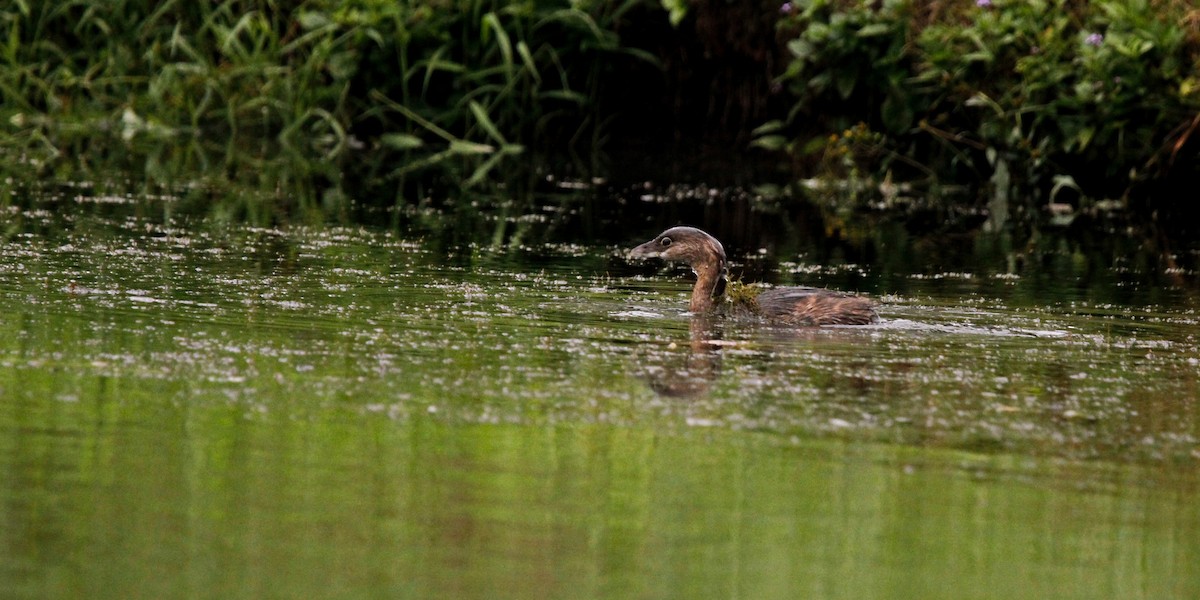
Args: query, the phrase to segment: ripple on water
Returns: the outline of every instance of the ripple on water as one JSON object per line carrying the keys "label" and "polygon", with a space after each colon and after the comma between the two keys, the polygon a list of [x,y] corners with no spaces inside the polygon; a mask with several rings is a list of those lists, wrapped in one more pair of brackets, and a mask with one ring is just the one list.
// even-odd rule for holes
{"label": "ripple on water", "polygon": [[947,323],[929,322],[902,318],[882,319],[874,328],[884,330],[890,330],[920,333],[940,333],[966,335],[1003,337],[1022,336],[1040,338],[1064,338],[1070,336],[1072,332],[1062,329],[1036,329],[1016,326],[988,325],[975,324],[968,321]]}

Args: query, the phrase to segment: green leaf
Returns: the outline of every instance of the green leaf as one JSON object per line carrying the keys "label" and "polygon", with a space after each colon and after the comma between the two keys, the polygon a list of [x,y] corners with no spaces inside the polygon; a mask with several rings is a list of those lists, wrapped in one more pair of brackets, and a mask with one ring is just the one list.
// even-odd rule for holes
{"label": "green leaf", "polygon": [[815,75],[808,80],[808,88],[820,92],[824,92],[829,87],[832,82],[831,74],[826,70]]}
{"label": "green leaf", "polygon": [[986,94],[982,92],[978,92],[964,102],[965,106],[978,107],[985,107],[990,108],[995,112],[997,116],[1002,118],[1006,115],[1002,106],[997,102],[991,98]]}
{"label": "green leaf", "polygon": [[797,38],[787,43],[787,47],[794,57],[802,61],[808,60],[815,52],[815,46],[806,40]]}
{"label": "green leaf", "polygon": [[486,34],[489,29],[495,33],[497,43],[500,49],[504,64],[506,70],[511,71],[513,64],[513,48],[509,35],[503,28],[498,16],[494,13],[488,13],[482,17],[482,28],[484,33],[485,42],[487,38]]}
{"label": "green leaf", "polygon": [[521,153],[523,151],[523,147],[519,145],[506,145],[501,148],[499,152],[490,157],[476,168],[472,174],[462,185],[466,188],[473,187],[485,178],[489,172],[505,158],[509,156]]}
{"label": "green leaf", "polygon": [[452,152],[449,150],[445,150],[412,162],[408,162],[389,173],[387,177],[391,180],[405,175],[440,163],[452,157]]}
{"label": "green leaf", "polygon": [[777,132],[783,129],[785,125],[783,121],[779,120],[770,120],[751,131],[752,135],[756,137]]}
{"label": "green leaf", "polygon": [[849,70],[843,70],[835,73],[835,84],[840,97],[847,100],[852,95],[857,83],[857,73]]}
{"label": "green leaf", "polygon": [[458,140],[456,137],[406,106],[396,102],[377,90],[373,90],[369,93],[369,97],[391,109],[400,113],[413,122],[419,125],[434,134],[452,143]]}
{"label": "green leaf", "polygon": [[518,42],[516,48],[527,70],[539,85],[543,82],[534,59],[527,43],[523,40]]}
{"label": "green leaf", "polygon": [[664,69],[661,61],[656,55],[642,49],[626,47],[616,49],[617,52],[634,58],[660,69]]}
{"label": "green leaf", "polygon": [[589,14],[576,8],[567,8],[552,11],[545,17],[535,24],[535,28],[539,28],[548,23],[574,24],[581,25],[597,40],[603,41],[605,38],[605,33]]}
{"label": "green leaf", "polygon": [[407,150],[417,148],[424,144],[423,140],[417,136],[405,133],[389,133],[381,136],[380,141],[384,146],[399,150]]}
{"label": "green leaf", "polygon": [[584,94],[570,90],[548,90],[540,94],[540,97],[567,101],[582,105],[586,104],[587,98]]}
{"label": "green leaf", "polygon": [[495,152],[495,148],[490,145],[471,142],[463,140],[452,140],[449,144],[449,151],[454,154],[463,155],[474,155],[489,154]]}
{"label": "green leaf", "polygon": [[342,81],[348,80],[354,76],[358,71],[358,53],[351,51],[340,52],[332,53],[327,60],[326,67],[332,77],[337,80]]}
{"label": "green leaf", "polygon": [[674,27],[678,26],[681,21],[686,17],[688,10],[688,4],[687,0],[661,0],[661,4],[664,9],[668,11],[669,22]]}
{"label": "green leaf", "polygon": [[1095,137],[1096,129],[1090,126],[1084,126],[1076,135],[1076,140],[1079,145],[1079,150],[1081,151],[1087,148],[1087,147]]}
{"label": "green leaf", "polygon": [[829,145],[829,138],[817,136],[810,139],[802,146],[800,154],[806,156],[817,154],[825,150]]}
{"label": "green leaf", "polygon": [[505,155],[499,153],[492,156],[477,167],[472,174],[463,184],[464,189],[473,187],[483,180],[486,176],[501,160],[505,158]]}
{"label": "green leaf", "polygon": [[307,11],[300,14],[298,18],[300,24],[303,29],[310,30],[321,28],[331,23],[329,19],[324,13],[312,11]]}
{"label": "green leaf", "polygon": [[440,70],[455,73],[461,73],[466,71],[467,67],[463,64],[441,58],[442,49],[439,48],[438,52],[424,63],[427,70],[431,72]]}
{"label": "green leaf", "polygon": [[899,133],[907,131],[911,126],[914,119],[914,112],[904,98],[900,97],[897,92],[887,96],[881,106],[881,118],[884,125],[892,132]]}
{"label": "green leaf", "polygon": [[507,143],[507,141],[491,119],[484,108],[476,101],[473,100],[469,102],[469,108],[479,124],[492,139],[503,145]]}
{"label": "green leaf", "polygon": [[885,23],[873,23],[860,28],[856,35],[861,38],[876,37],[890,33],[892,26]]}
{"label": "green leaf", "polygon": [[772,151],[784,150],[790,141],[787,137],[780,135],[769,135],[754,139],[751,143],[751,146],[757,147]]}

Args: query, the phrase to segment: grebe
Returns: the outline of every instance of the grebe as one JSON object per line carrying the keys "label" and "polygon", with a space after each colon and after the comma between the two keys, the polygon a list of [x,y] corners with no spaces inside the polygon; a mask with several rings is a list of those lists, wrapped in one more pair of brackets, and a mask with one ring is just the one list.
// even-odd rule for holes
{"label": "grebe", "polygon": [[[820,288],[804,287],[777,287],[755,292],[757,288],[748,285],[750,293],[740,294],[729,303],[775,322],[800,326],[843,325],[864,325],[878,321],[874,302],[862,297]],[[692,227],[672,227],[651,240],[630,250],[630,258],[649,258],[658,257],[668,261],[687,263],[697,275],[689,306],[690,312],[698,314],[710,313],[724,303],[728,284],[726,274],[726,256],[722,245],[717,239],[703,231]]]}

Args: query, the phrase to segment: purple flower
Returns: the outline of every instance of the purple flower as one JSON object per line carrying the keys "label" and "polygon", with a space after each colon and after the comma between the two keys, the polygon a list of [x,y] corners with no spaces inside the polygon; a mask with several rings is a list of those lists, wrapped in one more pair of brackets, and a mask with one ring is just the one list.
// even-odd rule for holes
{"label": "purple flower", "polygon": [[1087,36],[1084,41],[1087,44],[1094,47],[1099,47],[1103,42],[1104,38],[1102,34],[1098,33],[1092,33]]}
{"label": "purple flower", "polygon": [[789,2],[785,2],[781,5],[779,10],[781,14],[786,15],[791,13],[793,9],[793,5]]}
{"label": "purple flower", "polygon": [[993,4],[992,0],[976,0],[976,6],[980,8],[992,8]]}

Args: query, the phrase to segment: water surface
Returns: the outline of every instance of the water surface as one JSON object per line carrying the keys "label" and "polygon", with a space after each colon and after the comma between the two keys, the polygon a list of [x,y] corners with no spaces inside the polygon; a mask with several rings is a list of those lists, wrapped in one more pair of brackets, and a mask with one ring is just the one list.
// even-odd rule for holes
{"label": "water surface", "polygon": [[770,279],[854,287],[881,297],[884,321],[877,326],[794,331],[747,322],[699,321],[686,314],[687,273],[625,262],[618,242],[500,244],[458,241],[402,229],[231,226],[115,203],[65,211],[38,205],[7,208],[7,236],[0,248],[0,586],[10,597],[296,597],[1191,598],[1200,596],[1200,424],[1197,417],[1197,315],[1188,290],[1128,281],[1118,269],[1082,282],[1042,271],[1015,274],[985,263],[972,270],[903,272],[893,265],[824,261],[786,247],[765,266],[752,248],[737,263]]}

